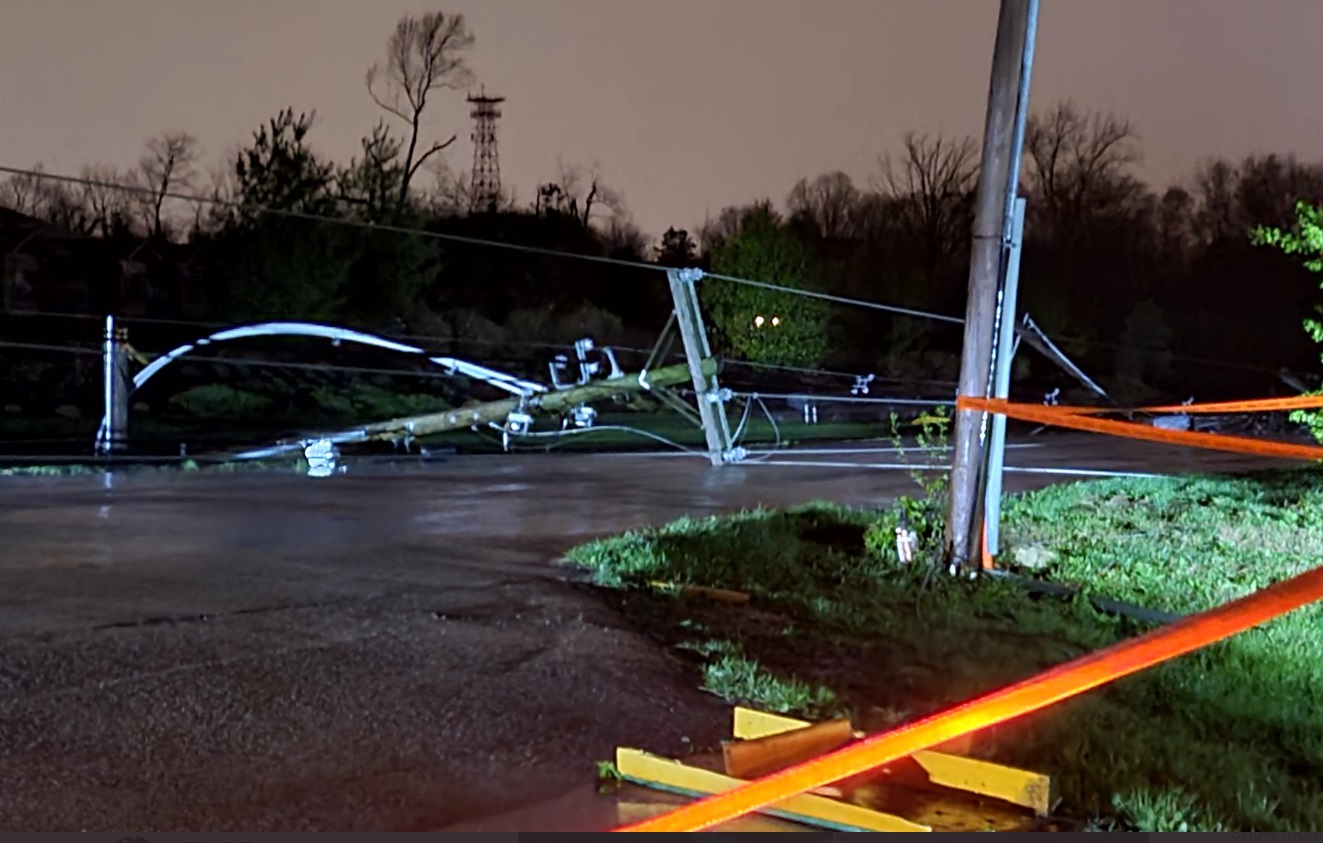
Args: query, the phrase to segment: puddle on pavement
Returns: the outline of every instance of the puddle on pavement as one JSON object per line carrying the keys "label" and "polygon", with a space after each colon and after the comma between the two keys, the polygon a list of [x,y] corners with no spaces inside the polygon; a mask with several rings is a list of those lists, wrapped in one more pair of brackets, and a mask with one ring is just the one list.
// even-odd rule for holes
{"label": "puddle on pavement", "polygon": [[[575,789],[558,798],[490,817],[465,822],[439,829],[446,832],[599,832],[655,816],[690,801],[683,797],[625,784],[608,793],[598,794],[595,785],[589,784]],[[809,827],[762,816],[742,818],[709,830],[717,832],[802,832],[814,830]]]}

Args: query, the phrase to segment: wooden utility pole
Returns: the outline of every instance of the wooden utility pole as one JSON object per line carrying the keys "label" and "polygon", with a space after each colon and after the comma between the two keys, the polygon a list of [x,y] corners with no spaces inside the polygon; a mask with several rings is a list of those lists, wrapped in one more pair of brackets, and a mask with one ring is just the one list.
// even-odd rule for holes
{"label": "wooden utility pole", "polygon": [[[1028,27],[1030,0],[1001,0],[993,61],[980,172],[977,189],[970,274],[959,386],[960,396],[987,397],[994,328],[1001,272],[1007,204],[1006,188],[1010,170],[1020,86],[1020,71]],[[979,543],[981,484],[985,450],[985,414],[961,410],[956,414],[949,517],[947,522],[946,553],[950,565],[957,570],[976,569],[980,561]]]}
{"label": "wooden utility pole", "polygon": [[[646,374],[630,374],[553,392],[537,394],[526,398],[512,398],[420,415],[367,424],[350,432],[324,437],[331,441],[341,443],[415,438],[469,428],[504,423],[511,413],[519,412],[552,414],[566,411],[580,405],[661,387],[675,386],[691,379],[693,374],[688,363],[656,369]],[[716,375],[717,362],[708,357],[698,362],[697,371],[706,376]]]}

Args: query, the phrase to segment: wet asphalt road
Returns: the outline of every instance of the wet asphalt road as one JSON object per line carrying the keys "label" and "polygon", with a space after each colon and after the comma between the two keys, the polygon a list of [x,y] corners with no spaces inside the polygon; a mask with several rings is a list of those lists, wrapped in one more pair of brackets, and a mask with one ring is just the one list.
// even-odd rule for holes
{"label": "wet asphalt road", "polygon": [[[776,459],[833,465],[765,465],[712,469],[701,459],[658,456],[539,456],[455,458],[430,464],[354,466],[348,474],[320,480],[289,474],[123,474],[101,477],[0,480],[0,831],[431,830],[495,815],[582,789],[593,764],[622,742],[669,754],[720,739],[728,729],[726,706],[694,688],[694,677],[551,564],[565,549],[590,537],[676,517],[825,498],[854,504],[878,503],[914,488],[905,473],[840,467],[838,462],[895,462],[895,455],[802,454]],[[1078,436],[1057,436],[1008,455],[1008,464],[1158,471],[1234,470],[1263,464],[1244,458]],[[1013,491],[1072,478],[1016,474],[1006,484]]]}

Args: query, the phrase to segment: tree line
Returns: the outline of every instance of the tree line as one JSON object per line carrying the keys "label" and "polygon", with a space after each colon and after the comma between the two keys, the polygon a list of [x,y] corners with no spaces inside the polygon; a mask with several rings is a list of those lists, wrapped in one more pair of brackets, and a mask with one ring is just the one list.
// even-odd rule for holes
{"label": "tree line", "polygon": [[[121,242],[126,253],[156,243],[159,254],[183,255],[204,284],[209,317],[224,321],[274,317],[321,319],[420,333],[518,329],[533,339],[568,342],[556,314],[594,312],[600,329],[641,337],[663,326],[670,298],[660,272],[433,239],[427,233],[493,240],[559,252],[712,271],[956,316],[964,311],[979,146],[973,138],[911,133],[861,182],[839,171],[801,179],[779,203],[767,198],[725,210],[700,225],[671,227],[654,242],[632,223],[624,200],[595,169],[565,166],[522,203],[507,194],[495,208],[473,208],[466,182],[444,164],[456,135],[436,140],[427,130],[428,105],[474,84],[468,60],[476,41],[463,16],[439,12],[403,17],[388,39],[384,59],[365,73],[365,89],[383,113],[350,162],[332,162],[314,150],[315,114],[288,108],[268,120],[209,180],[202,174],[200,144],[186,132],[163,133],[147,142],[138,165],[127,173],[89,164],[79,184],[16,175],[0,183],[0,204],[82,235]],[[1317,294],[1308,273],[1276,251],[1254,246],[1249,232],[1262,226],[1290,227],[1296,201],[1323,202],[1323,166],[1276,154],[1203,162],[1178,184],[1156,189],[1140,181],[1141,138],[1129,121],[1063,102],[1031,116],[1021,172],[1028,210],[1020,300],[1038,323],[1113,385],[1138,396],[1199,382],[1230,383],[1315,360],[1300,321]],[[960,331],[942,323],[887,315],[713,281],[703,283],[703,302],[723,352],[763,362],[845,366],[901,378],[955,377]],[[210,203],[184,203],[176,194],[203,195]]]}

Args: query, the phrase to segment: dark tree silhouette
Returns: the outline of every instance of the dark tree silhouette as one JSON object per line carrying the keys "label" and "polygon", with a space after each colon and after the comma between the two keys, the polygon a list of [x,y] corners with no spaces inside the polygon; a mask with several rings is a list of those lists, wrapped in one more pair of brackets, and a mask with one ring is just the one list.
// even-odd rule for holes
{"label": "dark tree silhouette", "polygon": [[971,138],[958,139],[909,133],[904,137],[903,152],[898,156],[884,156],[880,163],[879,190],[891,200],[890,209],[895,218],[899,233],[918,254],[922,275],[930,292],[945,291],[964,274],[952,271],[951,267],[962,265],[967,256],[972,219],[972,196],[977,176],[977,147]]}
{"label": "dark tree silhouette", "polygon": [[787,207],[792,223],[807,225],[819,240],[841,240],[856,236],[856,215],[860,194],[849,175],[843,172],[837,171],[821,175],[811,180],[805,178],[796,183],[790,192],[787,202]]}
{"label": "dark tree silhouette", "polygon": [[386,62],[371,66],[366,75],[367,89],[378,106],[405,123],[407,139],[404,148],[402,177],[396,200],[397,208],[404,208],[414,176],[428,160],[454,143],[458,136],[453,134],[445,142],[435,142],[420,151],[423,116],[433,92],[442,89],[463,90],[472,84],[473,76],[466,62],[466,54],[476,42],[463,15],[439,12],[401,17],[388,41]]}
{"label": "dark tree silhouette", "polygon": [[196,166],[200,153],[198,142],[192,135],[184,132],[166,132],[149,139],[144,153],[139,162],[137,176],[146,193],[142,203],[143,224],[150,238],[157,240],[168,239],[170,234],[164,212],[170,193],[190,193],[197,175]]}

